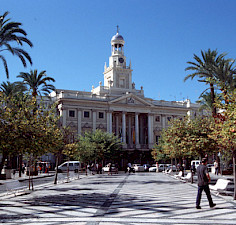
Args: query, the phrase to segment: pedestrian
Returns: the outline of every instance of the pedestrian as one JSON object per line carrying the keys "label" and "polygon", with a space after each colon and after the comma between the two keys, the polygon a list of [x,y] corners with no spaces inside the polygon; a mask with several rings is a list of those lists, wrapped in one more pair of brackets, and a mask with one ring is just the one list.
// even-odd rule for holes
{"label": "pedestrian", "polygon": [[218,175],[219,170],[219,166],[217,165],[219,165],[217,160],[215,160],[214,165],[215,171],[215,175]]}
{"label": "pedestrian", "polygon": [[156,171],[158,174],[159,170],[159,165],[157,161],[156,163]]}
{"label": "pedestrian", "polygon": [[194,161],[193,164],[191,166],[191,171],[194,176],[196,171],[195,163]]}
{"label": "pedestrian", "polygon": [[182,164],[181,166],[180,164],[179,170],[182,171],[182,177],[184,177],[184,164]]}
{"label": "pedestrian", "polygon": [[101,161],[98,165],[98,174],[102,174],[102,164]]}
{"label": "pedestrian", "polygon": [[109,170],[108,175],[112,175],[112,164],[110,163],[108,164]]}
{"label": "pedestrian", "polygon": [[96,171],[95,167],[96,167],[94,163],[92,163],[90,167],[91,175],[95,175],[95,169]]}
{"label": "pedestrian", "polygon": [[25,169],[25,164],[23,162],[22,167],[22,172],[24,175]]}
{"label": "pedestrian", "polygon": [[130,161],[127,165],[127,168],[125,172],[129,172],[130,175],[132,165],[131,165]]}
{"label": "pedestrian", "polygon": [[207,160],[208,159],[204,158],[202,160],[201,166],[200,164],[197,168],[198,182],[198,191],[196,201],[196,207],[197,209],[201,209],[200,203],[201,201],[202,192],[204,189],[204,193],[205,192],[209,202],[209,206],[212,208],[217,205],[213,203],[211,196],[209,187],[209,183],[211,180],[210,176],[208,172],[207,166]]}

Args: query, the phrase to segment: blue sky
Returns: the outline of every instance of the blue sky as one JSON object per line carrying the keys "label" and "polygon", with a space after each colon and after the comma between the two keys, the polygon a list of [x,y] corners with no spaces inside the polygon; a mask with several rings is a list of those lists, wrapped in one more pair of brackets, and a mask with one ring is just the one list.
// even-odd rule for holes
{"label": "blue sky", "polygon": [[[35,69],[39,71],[46,70],[48,75],[56,80],[55,87],[61,89],[90,91],[93,84],[95,88],[103,78],[104,63],[108,61],[111,51],[110,40],[116,32],[116,26],[119,25],[121,34],[125,41],[125,53],[128,63],[131,59],[133,72],[133,79],[138,90],[143,85],[145,96],[159,100],[182,100],[188,97],[193,103],[197,100],[202,91],[208,87],[196,80],[183,82],[184,77],[188,74],[185,70],[188,61],[192,61],[194,53],[200,55],[200,50],[217,49],[219,53],[226,52],[230,58],[236,58],[236,47],[235,43],[236,33],[235,23],[236,19],[236,1],[232,0],[123,0],[116,1],[108,0],[6,0],[1,0],[0,15],[6,11],[10,12],[8,18],[23,24],[22,28],[28,33],[28,37],[34,44],[33,48],[25,48],[31,56],[33,61],[32,68],[30,65],[25,69],[17,58],[5,53],[9,66],[11,82],[18,80],[16,76],[21,72],[28,72]],[[2,64],[0,64],[0,83],[7,81]]]}

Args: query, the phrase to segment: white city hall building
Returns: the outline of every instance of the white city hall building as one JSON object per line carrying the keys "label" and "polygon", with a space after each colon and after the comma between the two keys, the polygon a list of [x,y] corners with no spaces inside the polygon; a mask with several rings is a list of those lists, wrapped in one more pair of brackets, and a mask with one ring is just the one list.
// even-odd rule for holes
{"label": "white city hall building", "polygon": [[161,129],[168,127],[168,122],[173,118],[181,118],[187,115],[194,115],[198,112],[199,104],[191,104],[189,100],[179,102],[171,101],[156,100],[145,97],[143,87],[136,89],[135,84],[132,79],[132,71],[131,62],[128,66],[124,50],[124,46],[125,42],[123,37],[118,33],[112,37],[111,42],[112,50],[109,59],[109,65],[104,67],[104,83],[100,82],[98,87],[92,86],[91,92],[58,89],[50,95],[59,103],[58,107],[62,121],[63,126],[70,126],[78,135],[82,134],[86,131],[94,131],[98,129],[111,133],[111,132],[120,137],[123,143],[123,149],[121,156],[120,166],[124,167],[128,161],[132,163],[152,163],[151,150],[154,145],[159,140]]}

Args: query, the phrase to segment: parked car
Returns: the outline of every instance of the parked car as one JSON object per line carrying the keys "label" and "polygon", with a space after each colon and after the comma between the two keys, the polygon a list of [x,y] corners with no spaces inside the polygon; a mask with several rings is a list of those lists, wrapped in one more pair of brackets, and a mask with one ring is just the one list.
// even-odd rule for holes
{"label": "parked car", "polygon": [[201,163],[201,161],[199,160],[192,160],[191,162],[191,166],[194,165],[195,165],[196,170],[197,168]]}
{"label": "parked car", "polygon": [[159,172],[165,171],[168,167],[168,166],[172,166],[169,164],[159,164],[158,169]]}
{"label": "parked car", "polygon": [[147,171],[148,171],[150,167],[150,165],[148,164],[144,164],[143,166],[146,172]]}
{"label": "parked car", "polygon": [[58,172],[66,172],[69,168],[69,171],[72,171],[79,172],[77,171],[81,169],[81,165],[79,161],[68,161],[66,162],[65,162],[58,166]]}
{"label": "parked car", "polygon": [[[109,164],[108,164],[102,168],[102,171],[105,172],[109,172]],[[111,167],[112,171],[113,172],[117,172],[118,170],[113,163]]]}
{"label": "parked car", "polygon": [[212,167],[214,167],[214,164],[207,164],[208,172],[212,172]]}
{"label": "parked car", "polygon": [[149,172],[156,172],[156,168],[157,170],[156,165],[157,164],[154,164],[149,168]]}
{"label": "parked car", "polygon": [[140,164],[134,164],[133,167],[136,173],[137,172],[144,172],[145,170],[144,166],[143,166]]}
{"label": "parked car", "polygon": [[169,165],[167,169],[169,169],[167,170],[172,169],[173,172],[176,172],[177,170],[176,166],[174,165],[170,165],[170,167]]}

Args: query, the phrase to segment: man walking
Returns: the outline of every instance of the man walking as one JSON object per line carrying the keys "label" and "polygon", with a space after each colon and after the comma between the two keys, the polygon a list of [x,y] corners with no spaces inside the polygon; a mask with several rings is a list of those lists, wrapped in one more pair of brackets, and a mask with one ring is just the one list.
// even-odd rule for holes
{"label": "man walking", "polygon": [[196,207],[197,209],[201,209],[200,203],[201,201],[202,191],[204,190],[207,196],[209,202],[209,206],[212,208],[217,205],[213,203],[210,192],[209,185],[208,185],[211,179],[207,169],[207,159],[205,158],[202,159],[202,164],[198,166],[197,170],[198,180],[198,192],[196,202]]}

